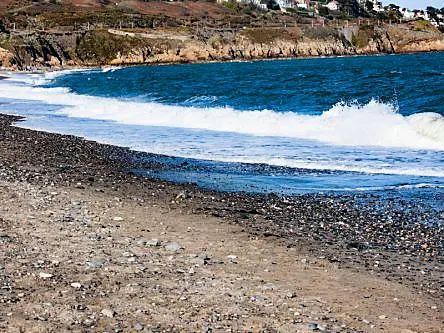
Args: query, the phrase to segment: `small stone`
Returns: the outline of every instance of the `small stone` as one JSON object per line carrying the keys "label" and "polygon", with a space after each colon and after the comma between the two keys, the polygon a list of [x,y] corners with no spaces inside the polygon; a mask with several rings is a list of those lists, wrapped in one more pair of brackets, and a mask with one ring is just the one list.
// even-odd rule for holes
{"label": "small stone", "polygon": [[186,199],[187,195],[186,196],[186,192],[183,191],[181,192],[176,196],[175,200],[182,200]]}
{"label": "small stone", "polygon": [[136,331],[140,331],[144,329],[144,326],[142,324],[138,323],[137,322],[134,326],[134,328]]}
{"label": "small stone", "polygon": [[81,284],[77,282],[73,282],[75,283],[71,283],[71,287],[78,289],[82,288],[81,287]]}
{"label": "small stone", "polygon": [[363,319],[362,318],[362,322],[366,324],[369,324],[371,322],[369,320]]}
{"label": "small stone", "polygon": [[146,241],[145,245],[148,246],[153,247],[157,247],[161,245],[161,241],[158,239],[152,239],[147,241]]}
{"label": "small stone", "polygon": [[277,285],[276,287],[276,285],[271,283],[268,283],[266,284],[261,288],[266,291],[279,289]]}
{"label": "small stone", "polygon": [[113,218],[113,221],[119,222],[124,220],[122,217],[118,216],[117,216]]}
{"label": "small stone", "polygon": [[83,323],[85,326],[90,327],[94,325],[95,324],[93,320],[89,319],[85,319]]}
{"label": "small stone", "polygon": [[192,264],[201,266],[205,265],[205,259],[197,257],[196,258],[192,258],[188,261]]}
{"label": "small stone", "polygon": [[87,260],[86,265],[92,268],[99,268],[103,267],[104,263],[101,261],[88,261]]}
{"label": "small stone", "polygon": [[237,263],[237,256],[235,255],[228,255],[227,258],[228,258],[230,263]]}
{"label": "small stone", "polygon": [[184,248],[179,244],[175,242],[170,242],[165,245],[165,249],[169,251],[174,251],[174,252],[179,250]]}
{"label": "small stone", "polygon": [[318,324],[314,323],[309,323],[308,326],[308,328],[314,331],[318,330]]}
{"label": "small stone", "polygon": [[52,278],[53,276],[52,274],[43,272],[42,272],[39,273],[40,278],[44,278],[44,279],[48,278]]}
{"label": "small stone", "polygon": [[107,317],[112,318],[115,316],[115,312],[113,310],[107,309],[103,309],[101,312],[101,314]]}
{"label": "small stone", "polygon": [[318,324],[317,329],[322,332],[328,331],[327,330],[326,326],[325,326]]}
{"label": "small stone", "polygon": [[386,319],[386,316],[384,315],[380,315],[378,318],[382,320],[382,319]]}

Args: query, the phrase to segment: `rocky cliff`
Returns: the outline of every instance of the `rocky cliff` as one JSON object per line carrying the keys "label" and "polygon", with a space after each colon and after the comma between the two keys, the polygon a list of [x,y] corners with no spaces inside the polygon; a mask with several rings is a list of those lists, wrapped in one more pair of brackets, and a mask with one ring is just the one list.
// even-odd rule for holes
{"label": "rocky cliff", "polygon": [[382,27],[363,25],[344,28],[320,27],[264,28],[233,30],[228,29],[220,30],[202,29],[195,31],[178,30],[174,31],[155,30],[136,32],[113,30],[95,30],[80,32],[42,32],[2,33],[0,40],[0,66],[10,68],[25,69],[35,67],[91,66],[137,64],[170,63],[210,61],[244,60],[301,57],[413,52],[444,51],[444,34],[434,29],[417,29],[409,25],[386,26]]}

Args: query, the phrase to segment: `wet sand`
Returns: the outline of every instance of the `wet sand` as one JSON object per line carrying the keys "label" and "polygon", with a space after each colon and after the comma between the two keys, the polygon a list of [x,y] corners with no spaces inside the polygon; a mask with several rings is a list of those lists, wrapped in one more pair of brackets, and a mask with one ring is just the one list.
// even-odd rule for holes
{"label": "wet sand", "polygon": [[410,215],[394,209],[380,213],[355,207],[353,196],[341,197],[310,195],[288,197],[249,195],[242,193],[221,193],[203,190],[191,184],[175,184],[140,177],[132,173],[133,169],[155,170],[164,167],[154,158],[122,148],[104,145],[74,137],[32,131],[9,126],[16,118],[0,115],[0,278],[3,286],[0,292],[0,330],[8,332],[113,331],[198,331],[309,332],[313,331],[348,332],[439,332],[442,324],[443,286],[442,227],[422,223],[420,215]]}

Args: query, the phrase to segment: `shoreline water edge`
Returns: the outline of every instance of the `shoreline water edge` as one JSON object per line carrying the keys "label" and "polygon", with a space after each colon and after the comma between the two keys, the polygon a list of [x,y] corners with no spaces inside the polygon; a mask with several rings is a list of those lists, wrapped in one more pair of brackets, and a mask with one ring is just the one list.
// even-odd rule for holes
{"label": "shoreline water edge", "polygon": [[[440,332],[444,294],[444,211],[401,199],[362,192],[290,194],[260,193],[238,190],[232,192],[207,189],[192,183],[166,181],[156,175],[172,167],[164,161],[177,159],[174,172],[192,171],[193,166],[175,157],[142,152],[119,146],[100,143],[77,136],[59,134],[20,127],[26,117],[0,113],[0,186],[3,203],[0,218],[0,245],[5,247],[0,264],[0,279],[5,287],[0,292],[0,330],[11,332],[32,327],[37,332],[47,329],[82,331],[100,330],[162,332],[196,331],[311,332]],[[52,70],[90,70],[95,67],[60,68],[53,66]],[[54,258],[39,256],[39,252],[51,255],[53,250]],[[124,63],[120,66],[144,65]]]}
{"label": "shoreline water edge", "polygon": [[423,50],[409,51],[398,53],[380,53],[358,54],[330,55],[321,55],[315,56],[311,55],[303,56],[269,58],[237,59],[203,60],[178,61],[164,62],[133,62],[135,63],[127,62],[116,64],[104,64],[100,65],[96,64],[88,65],[60,65],[50,66],[43,64],[35,66],[29,66],[22,69],[18,69],[15,67],[0,67],[0,80],[9,78],[8,74],[42,74],[54,72],[84,71],[91,70],[99,70],[103,69],[108,70],[144,66],[160,66],[183,65],[215,64],[224,63],[245,63],[269,61],[285,61],[298,60],[321,59],[347,58],[384,56],[407,55],[423,54],[444,53],[444,46],[442,50]]}
{"label": "shoreline water edge", "polygon": [[[370,330],[397,332],[440,332],[443,291],[443,226],[439,222],[425,223],[430,217],[427,212],[406,211],[389,202],[385,210],[374,211],[380,199],[370,196],[364,205],[358,205],[355,195],[302,195],[296,196],[256,195],[243,192],[231,193],[204,190],[192,184],[179,184],[137,176],[132,170],[160,170],[163,166],[154,155],[85,140],[78,137],[42,132],[15,127],[23,118],[0,114],[0,183],[4,206],[0,216],[2,255],[0,277],[10,287],[0,292],[6,316],[0,315],[0,327],[9,333],[20,329],[40,331],[55,327],[60,330],[117,329],[121,331],[174,332],[205,329],[264,332],[322,331],[331,332],[366,332]],[[150,304],[149,312],[140,312],[145,300]],[[49,309],[46,295],[53,295]]]}
{"label": "shoreline water edge", "polygon": [[[279,196],[275,194],[258,194],[243,192],[220,192],[203,189],[193,184],[178,184],[146,177],[149,172],[155,173],[165,167],[156,155],[98,143],[77,137],[30,130],[12,126],[24,118],[5,115],[1,115],[2,141],[2,176],[12,180],[18,179],[32,183],[52,183],[67,186],[94,188],[100,178],[100,185],[144,196],[154,188],[153,200],[174,209],[200,215],[217,217],[240,226],[246,231],[254,235],[278,240],[289,247],[296,247],[343,267],[366,271],[373,275],[404,284],[433,298],[443,299],[443,235],[442,212],[423,211],[408,204],[409,209],[404,209],[401,203],[390,201],[384,202],[373,194],[311,194],[288,196]],[[137,170],[149,171],[139,176]]]}

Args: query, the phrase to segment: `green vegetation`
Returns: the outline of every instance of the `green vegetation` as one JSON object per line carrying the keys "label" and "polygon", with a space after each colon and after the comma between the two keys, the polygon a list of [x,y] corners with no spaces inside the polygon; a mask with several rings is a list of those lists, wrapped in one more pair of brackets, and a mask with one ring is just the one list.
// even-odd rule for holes
{"label": "green vegetation", "polygon": [[251,42],[255,43],[259,43],[266,44],[278,39],[285,40],[290,40],[295,41],[299,40],[302,36],[300,29],[296,28],[289,28],[285,29],[281,28],[257,28],[255,29],[247,29],[241,33],[248,38]]}
{"label": "green vegetation", "polygon": [[128,38],[124,36],[120,36],[112,35],[105,31],[96,30],[87,33],[81,37],[77,37],[76,46],[76,54],[78,58],[87,63],[92,62],[102,64],[106,64],[117,57],[120,54],[124,55],[134,48],[144,46],[144,40],[137,38]]}
{"label": "green vegetation", "polygon": [[416,31],[429,31],[434,29],[433,25],[429,22],[421,19],[422,20],[416,20],[413,25],[413,30]]}
{"label": "green vegetation", "polygon": [[378,35],[376,34],[374,26],[372,25],[371,25],[364,24],[359,27],[357,34],[352,33],[352,43],[355,47],[360,48],[364,48],[368,46],[370,41],[378,38]]}

